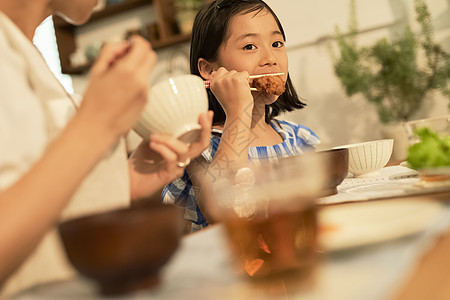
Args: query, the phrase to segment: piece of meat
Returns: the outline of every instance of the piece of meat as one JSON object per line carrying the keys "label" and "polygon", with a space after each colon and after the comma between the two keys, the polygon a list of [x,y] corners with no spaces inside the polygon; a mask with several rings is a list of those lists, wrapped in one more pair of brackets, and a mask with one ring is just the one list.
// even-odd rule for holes
{"label": "piece of meat", "polygon": [[285,83],[281,77],[279,76],[263,76],[265,77],[256,78],[253,80],[253,84],[256,89],[262,91],[267,94],[271,94],[279,96],[280,95],[285,92]]}

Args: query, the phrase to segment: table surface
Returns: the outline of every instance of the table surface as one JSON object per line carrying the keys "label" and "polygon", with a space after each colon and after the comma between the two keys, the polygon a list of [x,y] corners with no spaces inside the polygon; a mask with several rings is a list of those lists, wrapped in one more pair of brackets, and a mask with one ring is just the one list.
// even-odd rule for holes
{"label": "table surface", "polygon": [[[162,283],[155,289],[143,291],[124,297],[138,299],[273,299],[274,293],[280,298],[285,299],[323,300],[332,299],[361,300],[381,300],[450,299],[450,234],[450,189],[444,192],[401,198],[407,200],[415,200],[438,201],[443,203],[444,213],[427,229],[419,233],[393,240],[326,255],[318,270],[313,286],[299,291],[281,290],[279,285],[255,286],[236,273],[222,225],[216,225],[197,233],[188,235],[182,241],[181,246],[162,272]],[[81,278],[76,278],[71,281],[54,283],[36,287],[19,294],[16,299],[101,299],[92,283]],[[377,199],[371,201],[390,201]]]}
{"label": "table surface", "polygon": [[[450,227],[443,234],[436,242],[430,250],[426,252],[418,262],[416,268],[412,273],[409,278],[407,278],[403,287],[400,287],[398,292],[394,294],[393,299],[398,300],[405,300],[440,299],[444,300],[450,298]],[[432,197],[436,201],[450,201],[450,193],[443,193]]]}

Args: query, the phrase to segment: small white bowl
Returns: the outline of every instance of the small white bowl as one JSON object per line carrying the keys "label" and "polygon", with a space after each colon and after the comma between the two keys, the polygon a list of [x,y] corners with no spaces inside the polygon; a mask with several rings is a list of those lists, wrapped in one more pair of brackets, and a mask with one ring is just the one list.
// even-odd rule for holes
{"label": "small white bowl", "polygon": [[173,77],[158,83],[150,88],[149,99],[141,114],[140,118],[134,127],[134,131],[140,135],[144,140],[149,141],[149,137],[151,133],[168,134],[181,140],[187,143],[191,143],[199,140],[201,129],[198,120],[199,115],[208,110],[208,99],[203,80],[199,77],[194,75],[186,74]]}
{"label": "small white bowl", "polygon": [[349,148],[349,172],[356,176],[358,176],[369,173],[377,171],[384,167],[388,162],[391,156],[393,148],[394,139],[385,139],[381,140],[378,140],[346,145],[335,147],[333,149]]}

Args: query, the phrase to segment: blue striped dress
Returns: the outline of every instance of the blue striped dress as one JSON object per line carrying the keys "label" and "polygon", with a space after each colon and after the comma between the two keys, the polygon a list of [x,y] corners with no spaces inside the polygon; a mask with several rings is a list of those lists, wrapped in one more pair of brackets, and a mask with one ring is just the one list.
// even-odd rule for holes
{"label": "blue striped dress", "polygon": [[[275,160],[282,157],[286,157],[298,155],[310,151],[314,151],[315,147],[320,141],[316,134],[308,128],[302,125],[293,122],[281,120],[274,120],[269,124],[283,137],[283,142],[279,144],[268,146],[248,147],[248,154],[249,161],[262,160]],[[186,171],[185,171],[182,177],[175,180],[166,186],[162,193],[162,199],[163,203],[177,205],[185,208],[184,218],[192,222],[191,230],[196,231],[208,226],[208,224],[197,204],[196,197],[200,192],[199,188],[193,186],[190,178]],[[202,155],[207,162],[211,162],[216,152],[220,142],[220,137],[212,135],[209,148],[204,151]],[[221,135],[222,132],[218,130],[213,130]]]}

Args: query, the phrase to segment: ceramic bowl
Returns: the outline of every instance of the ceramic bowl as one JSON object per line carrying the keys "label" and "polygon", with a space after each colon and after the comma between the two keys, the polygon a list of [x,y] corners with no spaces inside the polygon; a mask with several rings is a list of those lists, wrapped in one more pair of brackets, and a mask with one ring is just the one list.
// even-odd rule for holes
{"label": "ceramic bowl", "polygon": [[168,134],[188,143],[196,142],[199,139],[201,130],[198,121],[199,114],[208,111],[208,99],[203,80],[198,76],[187,74],[176,76],[160,82],[151,87],[149,94],[149,99],[143,110],[137,123],[134,127],[135,132],[139,134],[144,140],[148,141],[151,133],[157,133]]}
{"label": "ceramic bowl", "polygon": [[81,275],[95,281],[98,285],[101,293],[105,295],[117,295],[157,285],[159,281],[159,271],[170,258],[178,247],[183,230],[182,211],[174,206],[168,206],[160,204],[156,206],[128,208],[82,217],[64,222],[59,225],[59,232],[69,261]]}
{"label": "ceramic bowl", "polygon": [[359,143],[339,146],[332,149],[338,149],[347,148],[349,151],[349,172],[356,176],[358,176],[377,171],[384,167],[388,163],[392,153],[393,147],[393,139],[381,139],[383,140],[378,140]]}

